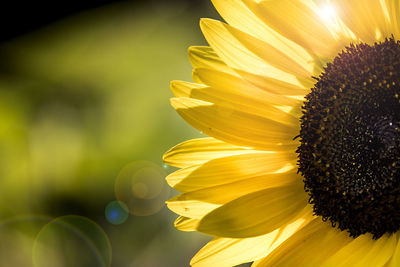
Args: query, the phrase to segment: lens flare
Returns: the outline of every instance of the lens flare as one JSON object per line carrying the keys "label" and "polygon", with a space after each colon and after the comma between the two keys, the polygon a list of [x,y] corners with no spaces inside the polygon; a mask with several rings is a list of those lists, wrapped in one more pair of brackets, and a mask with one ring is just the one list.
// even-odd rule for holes
{"label": "lens flare", "polygon": [[0,266],[32,266],[32,248],[38,233],[39,233],[43,226],[50,222],[53,218],[48,216],[38,215],[30,214],[32,215],[23,215],[0,220],[0,236],[1,240],[0,245]]}
{"label": "lens flare", "polygon": [[37,236],[33,245],[32,254],[33,263],[35,267],[66,267],[70,266],[79,267],[92,266],[109,267],[111,263],[111,248],[109,240],[104,231],[94,222],[84,217],[72,215],[67,216],[58,217],[43,227]]}
{"label": "lens flare", "polygon": [[129,215],[129,210],[126,204],[120,201],[112,201],[106,206],[105,211],[105,215],[108,221],[112,224],[118,225],[123,223],[128,219]]}
{"label": "lens flare", "polygon": [[148,216],[154,214],[160,210],[164,205],[165,200],[167,200],[169,196],[169,187],[165,185],[164,177],[166,176],[164,168],[150,161],[137,161],[128,164],[122,168],[115,182],[115,192],[117,199],[127,205],[130,213],[139,216]]}

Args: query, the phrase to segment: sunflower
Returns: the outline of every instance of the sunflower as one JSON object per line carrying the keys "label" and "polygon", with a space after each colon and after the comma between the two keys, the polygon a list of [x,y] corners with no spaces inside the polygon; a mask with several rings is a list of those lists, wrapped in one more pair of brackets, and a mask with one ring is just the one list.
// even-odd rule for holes
{"label": "sunflower", "polygon": [[169,185],[183,193],[167,201],[168,208],[180,215],[174,224],[181,231],[198,231],[215,237],[194,256],[191,262],[193,266],[233,266],[252,261],[254,266],[400,266],[400,9],[400,0],[339,0],[323,1],[299,0],[213,0],[214,5],[226,23],[209,19],[200,20],[201,29],[209,45],[189,47],[189,57],[193,66],[193,82],[173,81],[171,87],[175,97],[171,99],[172,105],[184,120],[210,137],[187,141],[174,147],[164,155],[165,163],[181,168],[167,177]]}

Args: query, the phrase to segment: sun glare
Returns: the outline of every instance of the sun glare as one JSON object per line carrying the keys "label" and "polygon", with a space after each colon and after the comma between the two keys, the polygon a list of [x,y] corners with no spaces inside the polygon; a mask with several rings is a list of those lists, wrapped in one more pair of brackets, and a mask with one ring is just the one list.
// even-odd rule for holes
{"label": "sun glare", "polygon": [[334,7],[330,4],[325,4],[319,8],[319,16],[325,21],[333,21],[336,16],[336,11]]}

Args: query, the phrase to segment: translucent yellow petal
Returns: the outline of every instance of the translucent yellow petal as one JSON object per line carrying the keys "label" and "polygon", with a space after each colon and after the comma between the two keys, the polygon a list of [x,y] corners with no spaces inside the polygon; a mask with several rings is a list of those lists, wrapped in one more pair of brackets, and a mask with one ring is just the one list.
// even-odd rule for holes
{"label": "translucent yellow petal", "polygon": [[244,70],[251,73],[262,75],[264,75],[278,79],[286,80],[295,84],[297,83],[296,77],[281,70],[269,64],[246,48],[228,29],[229,26],[218,21],[207,19],[202,19],[200,24],[203,33],[207,41],[225,63],[233,69],[237,69]]}
{"label": "translucent yellow petal", "polygon": [[267,189],[252,193],[232,201],[216,209],[204,217],[200,222],[198,227],[198,231],[208,234],[224,237],[239,238],[252,237],[269,233],[291,221],[305,207],[307,202],[303,186],[290,186]]}
{"label": "translucent yellow petal", "polygon": [[[223,32],[221,38],[224,38],[229,32],[229,37],[233,39],[227,39],[228,42],[235,39],[243,45],[243,47],[250,51],[270,65],[276,68],[285,72],[296,76],[297,77],[307,78],[311,79],[312,74],[313,70],[313,66],[307,66],[301,65],[294,60],[290,57],[282,52],[271,45],[263,41],[237,29],[236,28],[222,22],[214,20],[203,20],[203,24],[207,25],[207,28],[213,29],[214,31],[219,33]],[[214,36],[213,40],[216,38]]]}
{"label": "translucent yellow petal", "polygon": [[399,238],[400,232],[396,233],[397,237],[397,242],[396,247],[394,251],[391,259],[388,263],[387,266],[390,267],[395,267],[400,266],[400,245]]}
{"label": "translucent yellow petal", "polygon": [[400,38],[400,1],[398,0],[385,0],[382,5],[386,7],[390,18],[390,23],[389,28],[390,32],[394,34],[395,37],[398,41]]}
{"label": "translucent yellow petal", "polygon": [[320,57],[326,58],[330,58],[337,53],[341,45],[324,22],[319,14],[315,12],[316,8],[311,8],[316,5],[310,0],[297,1],[289,0],[273,0],[265,1],[243,0],[244,3],[261,19],[269,26],[277,32],[300,45],[310,52]]}
{"label": "translucent yellow petal", "polygon": [[313,85],[313,84],[309,83],[308,86],[296,85],[291,84],[284,81],[279,80],[271,78],[242,71],[237,71],[240,76],[259,88],[271,93],[281,95],[288,96],[307,95]]}
{"label": "translucent yellow petal", "polygon": [[232,75],[236,75],[236,73],[222,61],[212,48],[207,46],[193,46],[188,49],[189,58],[193,68],[201,68],[217,70],[221,72],[225,72]]}
{"label": "translucent yellow petal", "polygon": [[333,255],[331,255],[328,259],[323,265],[329,267],[353,266],[355,267],[372,266],[377,267],[384,266],[388,262],[390,258],[394,253],[397,241],[395,235],[390,235],[386,234],[377,240],[372,239],[372,235],[366,234],[367,235],[362,235],[353,240]]}
{"label": "translucent yellow petal", "polygon": [[393,32],[391,32],[390,24],[388,14],[383,5],[382,6],[383,1],[377,0],[362,0],[364,1],[356,0],[352,1],[344,0],[334,0],[332,2],[336,9],[339,16],[352,31],[365,42],[373,43],[378,40],[382,40],[386,37],[390,37]]}
{"label": "translucent yellow petal", "polygon": [[294,234],[302,228],[309,224],[311,221],[315,219],[311,205],[307,205],[294,219],[285,226],[279,229],[279,233],[275,241],[274,242],[268,249],[264,254],[264,258],[268,255]]}
{"label": "translucent yellow petal", "polygon": [[254,177],[264,175],[275,172],[284,167],[289,163],[295,163],[297,154],[295,152],[295,147],[293,150],[273,153],[259,152],[255,152],[218,158],[209,161],[200,166],[189,167],[177,171],[171,174],[166,178],[169,185],[181,192],[185,192],[197,190],[208,187],[211,187],[225,184],[245,180]]}
{"label": "translucent yellow petal", "polygon": [[257,267],[266,266],[324,266],[320,264],[327,259],[325,258],[331,255],[353,240],[352,238],[348,237],[348,233],[332,228],[330,223],[322,222],[320,218],[314,217],[315,219],[298,231],[270,253],[267,257],[256,262],[252,265]]}
{"label": "translucent yellow petal", "polygon": [[175,97],[191,97],[192,92],[197,91],[201,91],[201,89],[206,88],[208,88],[209,87],[203,84],[193,83],[182,81],[171,81],[170,86],[171,90]]}
{"label": "translucent yellow petal", "polygon": [[244,4],[242,0],[212,0],[215,7],[224,19],[231,25],[271,45],[290,57],[297,62],[308,69],[309,68],[314,65],[312,57],[300,46],[282,36],[271,29],[261,20]]}
{"label": "translucent yellow petal", "polygon": [[[258,87],[251,83],[251,80],[247,81],[241,77],[232,75],[231,74],[209,69],[195,69],[193,75],[197,77],[198,81],[211,87],[210,90],[214,90],[227,93],[245,96],[252,99],[259,99],[259,103],[266,103],[276,105],[286,105],[295,106],[300,104],[294,99],[286,97],[282,94],[278,95],[265,91],[264,87]],[[237,71],[241,74],[243,72]],[[217,92],[213,93],[216,94]]]}
{"label": "translucent yellow petal", "polygon": [[279,233],[279,229],[266,235],[250,238],[241,239],[221,238],[216,238],[210,242],[205,246],[192,258],[191,263],[192,267],[229,267],[259,259],[264,254],[266,250],[274,241]]}
{"label": "translucent yellow petal", "polygon": [[279,232],[277,230],[269,234],[253,238],[239,239],[217,238],[208,243],[206,246],[201,249],[191,261],[191,265],[194,267],[228,267],[255,260],[259,258],[259,255],[265,252],[265,246],[268,246]]}
{"label": "translucent yellow petal", "polygon": [[202,189],[185,193],[178,196],[174,199],[183,201],[190,200],[198,200],[210,203],[219,204],[224,204],[240,197],[268,188],[273,188],[295,184],[302,184],[302,177],[294,170],[289,172],[273,174],[268,174],[250,178],[245,180],[229,183],[217,186],[209,187]]}
{"label": "translucent yellow petal", "polygon": [[[276,108],[275,105],[284,105],[286,99],[295,104],[296,100],[281,95],[279,99],[279,104],[270,104],[271,100],[265,92],[258,90],[258,92],[253,94],[245,90],[240,90],[228,74],[216,71],[204,69],[196,69],[197,75],[201,81],[207,84],[212,84],[216,87],[200,88],[191,90],[190,98],[193,98],[213,103],[229,108],[234,107],[241,110],[246,110],[246,112],[268,118],[273,118],[274,120],[284,124],[293,125],[298,124],[298,117],[291,115]],[[298,106],[290,105],[294,108],[301,110],[299,103]]]}
{"label": "translucent yellow petal", "polygon": [[191,218],[180,216],[175,220],[174,225],[177,229],[181,231],[185,231],[189,232],[192,231],[196,231],[197,226],[198,226],[199,221],[200,220]]}
{"label": "translucent yellow petal", "polygon": [[297,218],[280,228],[268,234],[251,238],[238,239],[232,238],[216,238],[210,242],[197,253],[190,263],[195,267],[220,266],[235,266],[242,263],[254,261],[267,255],[299,229],[308,223],[311,219],[312,208],[310,209]]}
{"label": "translucent yellow petal", "polygon": [[189,166],[202,164],[208,161],[213,159],[232,155],[236,155],[249,152],[249,150],[243,147],[235,146],[213,138],[200,138],[186,141],[175,146],[168,151],[163,155],[163,159],[166,164],[180,168],[188,167]]}
{"label": "translucent yellow petal", "polygon": [[248,113],[244,110],[238,110],[233,106],[230,108],[199,100],[181,97],[183,98],[171,98],[171,104],[184,119],[195,128],[208,135],[229,143],[240,146],[251,147],[262,150],[275,150],[276,147],[282,145],[292,145],[298,142],[292,139],[298,135],[298,125],[290,126],[273,120],[274,118],[269,119]]}
{"label": "translucent yellow petal", "polygon": [[[211,83],[218,84],[218,83],[223,84],[226,79],[226,84],[214,88],[210,87],[202,87],[195,84],[189,84],[185,82],[175,81],[171,83],[171,88],[173,92],[179,91],[181,96],[185,96],[217,104],[229,108],[234,107],[238,109],[246,110],[246,112],[268,118],[273,118],[277,121],[284,124],[293,125],[298,124],[298,117],[289,114],[278,109],[264,100],[266,96],[262,97],[257,97],[248,93],[249,92],[237,90],[235,86],[231,87],[226,87],[233,82],[221,72],[204,69],[197,69],[202,80],[215,80]],[[181,93],[184,90],[183,87],[187,87],[185,94]]]}
{"label": "translucent yellow petal", "polygon": [[198,76],[196,72],[195,73],[195,69],[193,69],[192,72],[192,79],[194,83],[203,84],[204,84]]}
{"label": "translucent yellow petal", "polygon": [[177,198],[175,197],[166,202],[168,208],[172,211],[182,216],[191,218],[196,219],[200,219],[213,210],[219,207],[220,207],[220,205],[194,200],[190,200],[184,201],[174,200]]}

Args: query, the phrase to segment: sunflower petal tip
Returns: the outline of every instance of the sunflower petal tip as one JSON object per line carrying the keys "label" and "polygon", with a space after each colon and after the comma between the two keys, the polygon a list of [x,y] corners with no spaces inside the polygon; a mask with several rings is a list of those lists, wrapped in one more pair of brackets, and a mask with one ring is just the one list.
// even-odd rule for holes
{"label": "sunflower petal tip", "polygon": [[170,87],[171,91],[173,91],[175,86],[176,86],[177,81],[176,80],[172,80],[171,82],[170,80]]}
{"label": "sunflower petal tip", "polygon": [[200,27],[202,30],[206,27],[210,27],[210,26],[214,20],[213,20],[209,18],[201,18],[200,21]]}
{"label": "sunflower petal tip", "polygon": [[165,152],[162,156],[162,161],[166,164],[168,164],[168,159],[171,149],[169,149],[169,150]]}
{"label": "sunflower petal tip", "polygon": [[192,54],[196,47],[197,46],[190,46],[187,48],[187,52],[189,56]]}

